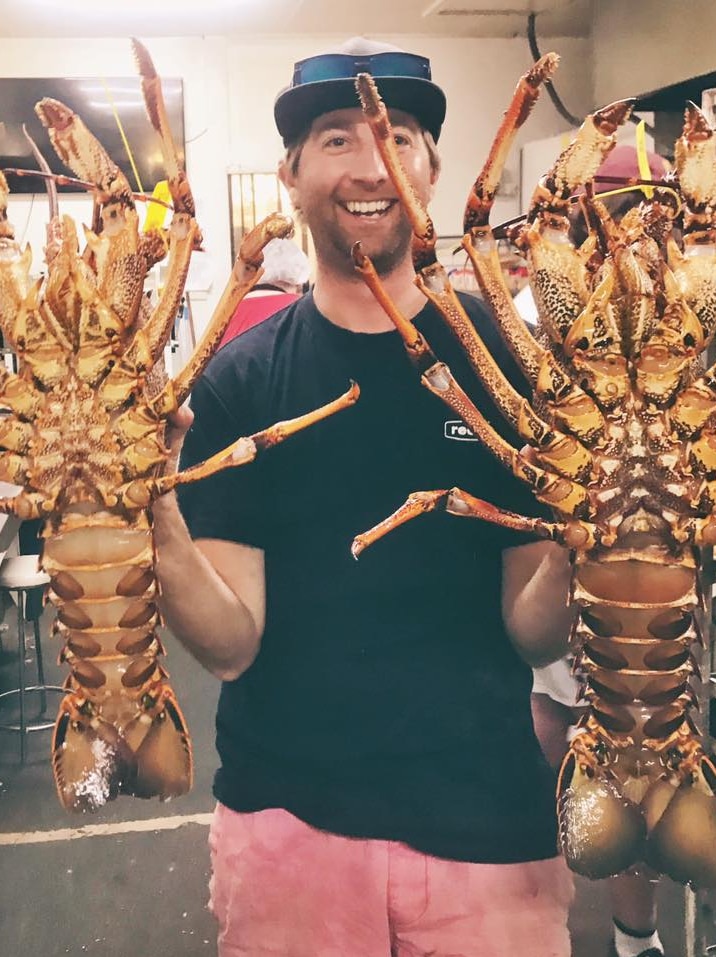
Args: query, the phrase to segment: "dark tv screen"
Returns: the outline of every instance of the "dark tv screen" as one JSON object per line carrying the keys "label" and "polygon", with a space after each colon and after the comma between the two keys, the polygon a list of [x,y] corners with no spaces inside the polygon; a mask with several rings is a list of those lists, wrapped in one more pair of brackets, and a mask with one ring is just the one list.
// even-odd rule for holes
{"label": "dark tv screen", "polygon": [[[139,187],[115,116],[115,111],[121,122],[143,190],[150,194],[158,181],[166,178],[161,158],[159,137],[147,118],[138,77],[119,78],[0,78],[0,167],[37,169],[38,165],[22,130],[23,122],[55,173],[73,176],[54,152],[47,133],[34,112],[34,104],[45,96],[60,100],[78,114],[127,177],[133,190],[138,191]],[[184,153],[183,87],[181,78],[162,78],[162,86],[172,132],[183,163]],[[17,176],[10,174],[7,178],[12,193],[40,193],[46,190],[44,179],[31,176]],[[58,186],[61,191],[82,191],[76,185]]]}
{"label": "dark tv screen", "polygon": [[716,71],[707,74],[699,75],[657,90],[642,94],[635,100],[635,112],[654,112],[654,133],[655,151],[671,162],[674,160],[674,143],[682,133],[684,120],[684,111],[688,100],[701,107],[703,91],[716,88]]}

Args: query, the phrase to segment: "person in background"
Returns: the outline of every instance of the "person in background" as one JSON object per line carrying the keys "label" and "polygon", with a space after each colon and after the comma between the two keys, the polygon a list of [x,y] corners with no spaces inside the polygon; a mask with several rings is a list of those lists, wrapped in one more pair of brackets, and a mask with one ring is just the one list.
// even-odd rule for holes
{"label": "person in background", "polygon": [[[411,252],[412,230],[358,104],[353,80],[358,72],[371,72],[390,111],[397,150],[417,193],[428,205],[439,175],[438,141],[447,105],[426,58],[362,38],[295,64],[292,84],[275,101],[275,120],[287,150],[279,173],[304,224],[311,230],[316,252],[315,286],[307,295],[227,344],[214,358],[191,396],[194,421],[185,438],[181,464],[191,466],[244,435],[320,406],[345,391],[350,378],[361,384],[357,404],[276,447],[253,463],[184,488],[180,511],[173,493],[154,504],[154,529],[162,609],[170,629],[222,683],[217,719],[216,811],[211,831],[211,906],[219,921],[219,957],[455,957],[568,957],[572,879],[557,852],[553,776],[534,736],[530,708],[531,671],[520,657],[539,664],[563,654],[572,617],[566,605],[569,570],[564,550],[490,524],[435,513],[397,529],[355,562],[349,551],[353,537],[385,518],[415,488],[463,487],[514,511],[530,511],[535,499],[476,441],[454,441],[454,415],[422,387],[397,331],[354,269],[350,249],[359,239],[400,311],[412,320],[486,415],[498,415],[443,320],[415,286]],[[519,376],[488,315],[476,297],[462,296],[464,307],[508,376]]]}
{"label": "person in background", "polygon": [[[587,708],[578,703],[579,685],[572,673],[573,658],[569,655],[548,666],[534,670],[532,708],[536,734],[548,761],[556,768],[560,767],[568,743],[576,732],[576,723]],[[612,912],[614,957],[664,957],[663,946],[657,930],[656,877],[646,869],[636,873],[629,873],[609,879],[609,889]],[[600,167],[597,175],[626,179],[641,178],[636,147],[628,145],[617,145]],[[617,193],[602,200],[617,221],[644,198],[639,189]],[[647,157],[652,178],[658,181],[669,171],[669,164],[657,154],[648,152]],[[523,290],[515,300],[525,321],[536,322],[536,310],[529,305],[529,293]],[[596,182],[596,192],[620,190],[619,183]]]}
{"label": "person in background", "polygon": [[263,274],[260,280],[239,304],[227,327],[221,342],[222,346],[238,335],[289,305],[307,289],[310,272],[310,264],[307,256],[293,240],[277,238],[270,241],[264,249]]}

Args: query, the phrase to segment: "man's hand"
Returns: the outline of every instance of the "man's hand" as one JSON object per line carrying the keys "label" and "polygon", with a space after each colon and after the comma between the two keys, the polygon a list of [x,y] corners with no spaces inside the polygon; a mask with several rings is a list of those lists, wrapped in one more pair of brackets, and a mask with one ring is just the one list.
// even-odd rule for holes
{"label": "man's hand", "polygon": [[169,451],[165,474],[171,474],[177,470],[179,458],[184,439],[194,420],[194,416],[189,406],[184,404],[167,418],[165,437],[165,443]]}
{"label": "man's hand", "polygon": [[[167,457],[164,475],[171,475],[178,470],[179,457],[185,436],[194,421],[194,415],[188,405],[184,405],[167,417],[164,440],[169,453]],[[152,504],[152,511],[154,519],[155,539],[160,538],[161,520],[171,522],[181,521],[175,492],[173,490],[156,497]]]}

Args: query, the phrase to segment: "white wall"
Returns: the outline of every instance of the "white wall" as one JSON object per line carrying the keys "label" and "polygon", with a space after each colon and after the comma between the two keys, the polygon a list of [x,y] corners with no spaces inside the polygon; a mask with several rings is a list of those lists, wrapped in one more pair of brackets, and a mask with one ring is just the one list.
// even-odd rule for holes
{"label": "white wall", "polygon": [[653,90],[716,70],[716,4],[711,0],[649,0],[599,0],[594,4],[593,45],[595,88],[595,102],[602,104]]}
{"label": "white wall", "polygon": [[[202,38],[153,38],[148,44],[160,74],[181,76],[184,82],[187,167],[205,240],[206,252],[195,258],[201,284],[210,287],[206,297],[193,296],[197,326],[204,327],[230,268],[229,219],[226,176],[229,171],[274,169],[281,152],[281,142],[273,126],[272,106],[275,95],[290,79],[293,61],[331,47],[331,38],[206,37]],[[386,39],[431,57],[435,77],[448,96],[448,114],[440,144],[444,169],[432,209],[439,234],[459,234],[465,197],[483,161],[518,78],[532,63],[525,40],[459,40],[396,37]],[[133,74],[134,68],[128,41],[117,39],[86,40],[0,39],[0,76],[101,76]],[[563,58],[556,83],[569,109],[580,116],[592,105],[591,47],[589,41],[561,38],[553,43],[541,41],[543,50],[556,49]],[[30,240],[37,257],[42,251],[46,211],[44,197],[12,199],[9,214],[19,237]],[[566,127],[544,94],[520,136],[520,142],[554,135]],[[61,199],[64,209],[82,222],[90,222],[90,203],[80,196]],[[519,213],[519,195],[497,203],[494,220],[506,219]],[[513,179],[519,181],[519,143],[509,164]]]}

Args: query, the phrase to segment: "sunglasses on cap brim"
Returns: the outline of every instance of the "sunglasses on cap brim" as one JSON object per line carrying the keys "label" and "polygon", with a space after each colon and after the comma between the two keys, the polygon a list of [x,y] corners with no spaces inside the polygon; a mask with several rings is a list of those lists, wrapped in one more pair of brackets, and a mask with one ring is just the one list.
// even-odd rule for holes
{"label": "sunglasses on cap brim", "polygon": [[369,55],[337,54],[322,54],[297,62],[294,67],[292,83],[293,88],[310,83],[332,80],[355,78],[359,73],[369,73],[378,78],[406,78],[431,80],[430,62],[427,58],[406,52],[383,52]]}

